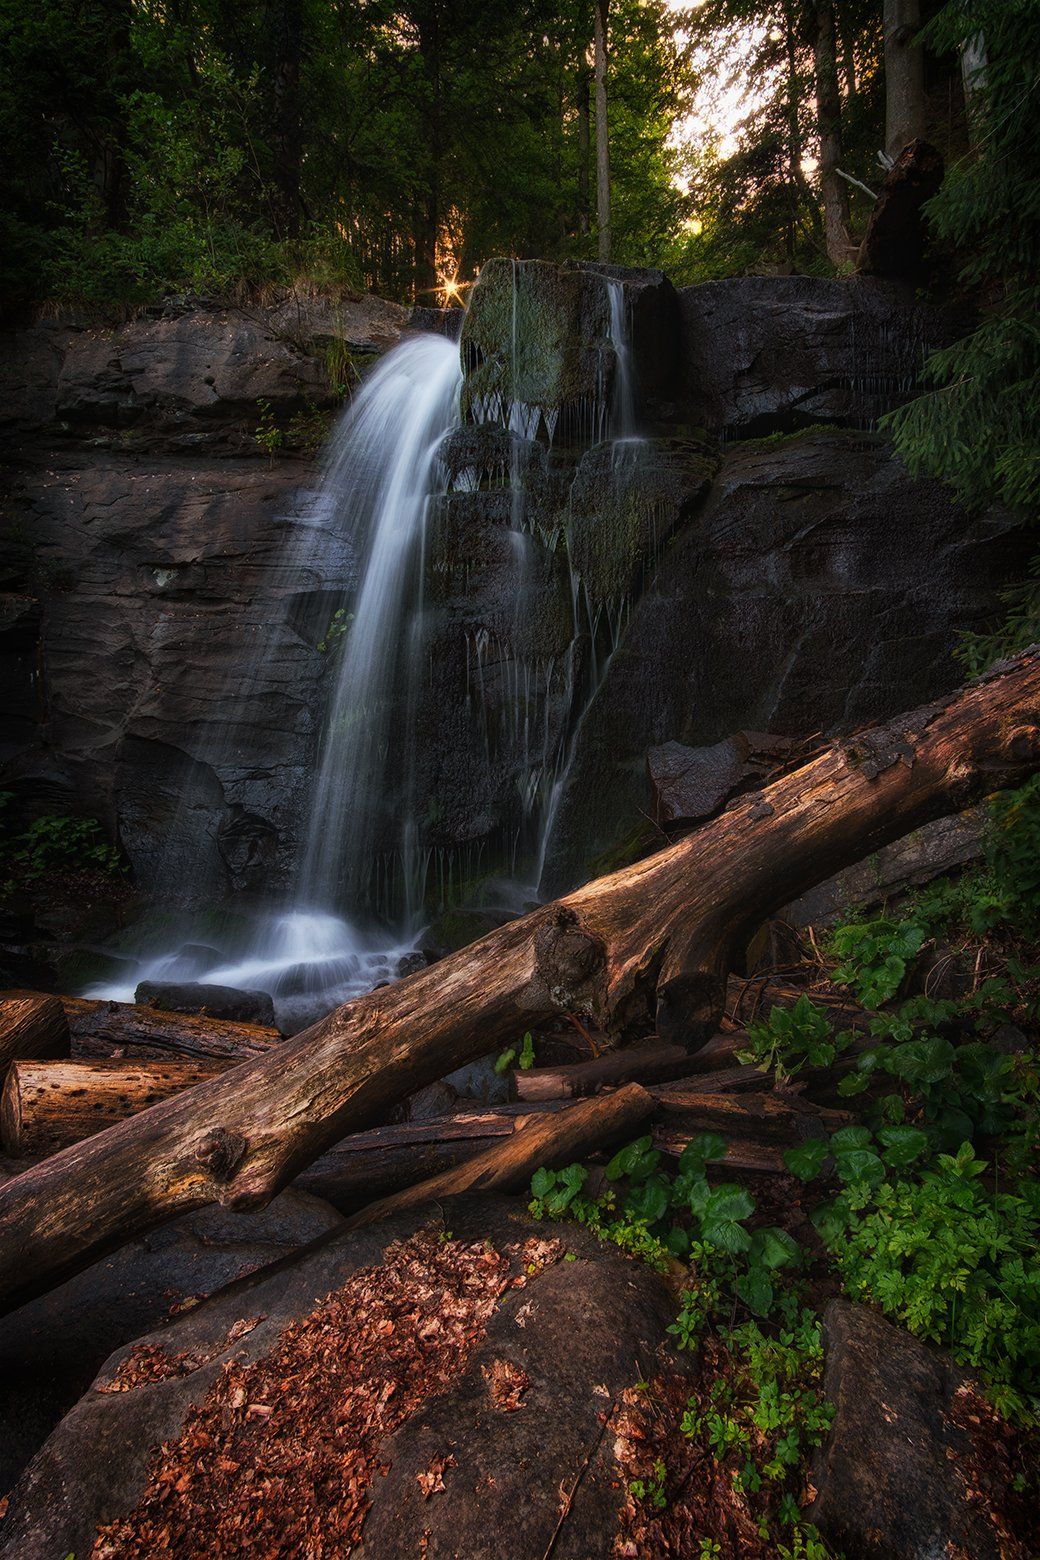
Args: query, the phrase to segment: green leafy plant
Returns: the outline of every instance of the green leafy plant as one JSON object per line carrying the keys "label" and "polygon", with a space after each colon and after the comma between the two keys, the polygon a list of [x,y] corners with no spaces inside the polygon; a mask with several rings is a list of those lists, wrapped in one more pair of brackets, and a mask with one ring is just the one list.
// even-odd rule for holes
{"label": "green leafy plant", "polygon": [[106,839],[97,820],[47,814],[35,819],[24,831],[0,843],[0,868],[13,881],[34,882],[51,870],[90,871],[114,877],[124,874],[125,865],[118,851]]}
{"label": "green leafy plant", "polygon": [[926,938],[925,928],[910,921],[895,921],[882,917],[873,920],[847,923],[836,928],[831,939],[831,952],[841,961],[834,972],[835,980],[852,988],[858,1001],[865,1007],[878,1008],[895,997],[906,975],[908,964],[920,950]]}
{"label": "green leafy plant", "polygon": [[354,613],[349,613],[343,608],[338,608],[334,612],[323,637],[318,643],[317,647],[320,652],[326,653],[345,638],[354,619]]}
{"label": "green leafy plant", "polygon": [[852,1036],[849,1032],[832,1036],[827,1015],[803,993],[790,1009],[774,1005],[763,1022],[749,1024],[747,1030],[749,1046],[737,1053],[738,1059],[772,1073],[776,1082],[783,1083],[807,1067],[822,1068],[831,1065],[837,1055],[851,1044]]}
{"label": "green leafy plant", "polygon": [[[912,1333],[946,1347],[959,1363],[980,1369],[998,1408],[1019,1418],[1035,1418],[1040,1390],[1040,1271],[1035,1260],[1040,1234],[1040,1183],[1026,1179],[1014,1191],[993,1191],[985,1183],[986,1162],[976,1158],[970,1143],[963,1143],[955,1154],[942,1154],[915,1179],[853,1178],[844,1192],[814,1217],[850,1293],[873,1302]],[[890,1135],[880,1150],[892,1167],[920,1158],[921,1142]]]}
{"label": "green leafy plant", "polygon": [[495,1072],[500,1075],[504,1073],[513,1065],[518,1065],[521,1070],[530,1070],[535,1064],[536,1059],[533,1036],[529,1030],[524,1035],[519,1050],[515,1046],[505,1049],[497,1058],[494,1067]]}
{"label": "green leafy plant", "polygon": [[657,1510],[667,1509],[668,1501],[664,1488],[666,1471],[663,1459],[654,1459],[651,1477],[629,1481],[629,1490],[635,1498],[646,1502]]}

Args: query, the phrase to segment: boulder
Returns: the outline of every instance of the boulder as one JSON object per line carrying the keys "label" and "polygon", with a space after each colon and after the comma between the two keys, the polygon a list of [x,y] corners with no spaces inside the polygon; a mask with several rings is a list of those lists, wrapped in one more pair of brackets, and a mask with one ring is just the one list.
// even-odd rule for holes
{"label": "boulder", "polygon": [[324,1200],[289,1189],[261,1212],[242,1215],[215,1207],[188,1215],[131,1242],[47,1295],[0,1320],[0,1498],[6,1493],[63,1415],[83,1394],[109,1354],[228,1284],[295,1251],[338,1227],[341,1218]]}
{"label": "boulder", "polygon": [[853,908],[868,910],[944,874],[976,861],[982,854],[986,811],[978,806],[959,814],[933,821],[815,887],[778,913],[790,926],[825,925],[838,919]]}
{"label": "boulder", "polygon": [[272,997],[266,991],[248,990],[201,982],[170,983],[149,980],[138,983],[134,999],[136,1003],[171,1012],[190,1013],[203,1013],[213,1018],[271,1027],[275,1027],[275,1012]]}
{"label": "boulder", "polygon": [[912,397],[923,358],[965,332],[970,322],[962,313],[918,302],[907,286],[880,278],[828,279],[804,276],[747,276],[697,284],[680,291],[690,419],[710,431],[748,437],[791,432],[821,421],[859,429],[873,429],[879,416]]}
{"label": "boulder", "polygon": [[394,346],[406,324],[407,309],[363,294],[310,299],[291,296],[256,308],[220,308],[196,299],[171,299],[117,327],[51,320],[0,339],[0,441],[89,431],[96,441],[150,448],[253,447],[260,403],[282,421],[315,405],[332,405],[337,399],[338,359],[345,352],[369,356]]}
{"label": "boulder", "polygon": [[971,1560],[1026,1560],[1036,1549],[1027,1541],[1021,1501],[1016,1500],[1010,1434],[983,1399],[976,1381],[939,1353],[862,1306],[835,1299],[826,1308],[824,1395],[837,1412],[813,1474],[817,1495],[807,1514],[827,1541],[848,1560],[933,1560],[940,1556],[962,1556]]}
{"label": "boulder", "polygon": [[646,761],[652,796],[654,821],[660,825],[691,824],[713,816],[730,797],[761,781],[778,760],[794,745],[791,739],[747,732],[739,732],[715,745],[694,749],[674,741],[648,750]]}
{"label": "boulder", "polygon": [[466,374],[461,402],[466,420],[512,426],[530,438],[540,434],[550,441],[590,443],[607,435],[615,381],[619,365],[609,285],[616,283],[627,318],[635,407],[678,392],[678,306],[675,291],[661,272],[584,264],[496,259],[486,262],[471,295],[460,341]]}
{"label": "boulder", "polygon": [[674,1306],[661,1279],[573,1226],[534,1225],[508,1200],[463,1199],[445,1206],[442,1219],[425,1211],[324,1240],[306,1256],[257,1274],[114,1354],[36,1457],[13,1492],[0,1539],[2,1560],[52,1560],[55,1555],[88,1553],[100,1527],[103,1553],[188,1553],[204,1526],[215,1553],[309,1553],[320,1535],[326,1553],[347,1553],[363,1538],[366,1560],[421,1553],[433,1560],[508,1555],[514,1560],[582,1560],[612,1551],[628,1489],[611,1417],[625,1395],[661,1367]]}

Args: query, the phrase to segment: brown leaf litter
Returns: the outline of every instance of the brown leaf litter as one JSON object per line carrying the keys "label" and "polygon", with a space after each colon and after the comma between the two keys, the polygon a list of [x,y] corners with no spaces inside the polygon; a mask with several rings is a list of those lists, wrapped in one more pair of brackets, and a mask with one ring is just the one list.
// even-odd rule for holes
{"label": "brown leaf litter", "polygon": [[[99,1530],[93,1550],[94,1560],[158,1560],[210,1556],[225,1560],[341,1560],[358,1544],[383,1443],[421,1404],[447,1390],[462,1372],[504,1290],[524,1284],[562,1253],[560,1243],[532,1240],[499,1252],[489,1243],[467,1244],[425,1230],[388,1247],[381,1265],[358,1271],[310,1312],[285,1328],[271,1351],[251,1364],[229,1359],[202,1401],[189,1411],[178,1438],[156,1450],[141,1500],[132,1514]],[[123,1361],[118,1391],[183,1372],[186,1362],[147,1345]],[[448,1458],[419,1478],[427,1499],[442,1489]],[[524,1386],[514,1379],[502,1390],[519,1398]]]}

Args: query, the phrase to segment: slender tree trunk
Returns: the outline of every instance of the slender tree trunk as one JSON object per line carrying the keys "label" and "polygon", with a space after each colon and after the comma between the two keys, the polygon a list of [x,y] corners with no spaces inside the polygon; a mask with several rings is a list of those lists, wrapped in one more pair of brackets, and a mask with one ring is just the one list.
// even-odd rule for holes
{"label": "slender tree trunk", "polygon": [[[786,61],[786,101],[788,137],[789,183],[791,192],[792,226],[796,228],[799,209],[807,213],[814,233],[819,233],[820,223],[818,206],[806,179],[803,167],[804,149],[800,118],[801,84],[798,67],[795,25],[790,0],[785,1],[784,14]],[[794,233],[790,247],[792,260],[794,256]]]}
{"label": "slender tree trunk", "polygon": [[824,212],[824,235],[828,257],[836,267],[848,260],[850,251],[850,218],[847,186],[837,172],[842,159],[841,110],[837,68],[835,18],[833,0],[816,0],[814,49],[817,113],[820,151],[820,181]]}
{"label": "slender tree trunk", "polygon": [[591,228],[589,162],[591,142],[590,131],[590,86],[588,70],[583,67],[579,73],[577,95],[578,141],[578,232],[586,236]]}
{"label": "slender tree trunk", "polygon": [[439,285],[438,250],[441,212],[440,190],[443,149],[442,96],[439,21],[436,7],[430,7],[419,26],[419,50],[428,93],[427,136],[429,152],[429,167],[426,191],[423,197],[416,234],[417,244],[416,262],[417,268],[416,289],[420,298],[428,302],[435,301]]}
{"label": "slender tree trunk", "polygon": [[894,161],[910,141],[924,137],[926,121],[923,50],[915,41],[921,27],[920,0],[884,0],[883,24],[886,97],[885,149]]}
{"label": "slender tree trunk", "polygon": [[302,0],[282,0],[278,13],[278,32],[274,81],[275,184],[283,237],[293,240],[299,238],[301,211],[302,128],[300,97],[300,83],[304,25]]}
{"label": "slender tree trunk", "polygon": [[595,0],[595,78],[598,255],[600,262],[609,263],[612,258],[611,201],[607,100],[607,48],[609,0]]}
{"label": "slender tree trunk", "polygon": [[857,82],[855,60],[855,35],[854,30],[847,16],[842,12],[840,23],[842,70],[846,98],[850,103],[855,98],[857,90]]}

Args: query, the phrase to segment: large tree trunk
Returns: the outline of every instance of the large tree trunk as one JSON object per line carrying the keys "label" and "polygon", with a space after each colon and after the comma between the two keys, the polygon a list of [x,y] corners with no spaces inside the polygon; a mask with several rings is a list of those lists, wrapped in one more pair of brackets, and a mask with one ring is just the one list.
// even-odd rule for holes
{"label": "large tree trunk", "polygon": [[31,1159],[45,1156],[82,1140],[154,1104],[230,1069],[234,1062],[211,1060],[191,1062],[98,1060],[90,1061],[17,1061],[11,1066],[0,1096],[0,1144],[10,1157]]}
{"label": "large tree trunk", "polygon": [[834,872],[937,816],[961,809],[995,789],[1019,783],[1040,766],[1040,651],[1034,648],[953,696],[847,739],[673,846],[508,924],[428,969],[345,1005],[279,1048],[56,1155],[0,1188],[0,1305],[11,1307],[59,1281],[133,1235],[182,1212],[217,1201],[242,1210],[262,1206],[310,1161],[350,1131],[374,1123],[398,1099],[562,1012],[576,1014],[620,1038],[659,1033],[662,1040],[696,1047],[714,1034],[724,1006],[727,973],[764,917]]}
{"label": "large tree trunk", "polygon": [[828,257],[836,267],[848,260],[850,248],[850,219],[847,187],[837,171],[842,161],[841,108],[837,63],[835,18],[833,0],[817,0],[815,11],[814,54],[818,129],[820,153],[820,181],[824,212],[824,234]]}
{"label": "large tree trunk", "polygon": [[895,160],[909,142],[924,137],[926,125],[926,111],[923,50],[915,41],[921,27],[921,0],[884,0],[883,18],[886,103],[885,147],[889,157]]}
{"label": "large tree trunk", "polygon": [[609,0],[594,0],[595,25],[594,44],[596,141],[598,252],[599,262],[610,263],[612,258],[611,198],[607,98],[607,49]]}
{"label": "large tree trunk", "polygon": [[124,1055],[142,1059],[220,1059],[239,1061],[263,1054],[282,1043],[282,1035],[274,1028],[192,1014],[183,1014],[142,1005],[62,996],[58,998],[65,1011],[71,1033],[73,1055],[84,1058]]}
{"label": "large tree trunk", "polygon": [[589,165],[591,141],[590,128],[590,88],[588,71],[583,68],[579,71],[577,93],[578,140],[578,232],[583,235],[588,234],[591,226]]}

